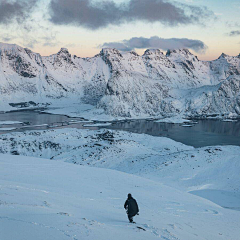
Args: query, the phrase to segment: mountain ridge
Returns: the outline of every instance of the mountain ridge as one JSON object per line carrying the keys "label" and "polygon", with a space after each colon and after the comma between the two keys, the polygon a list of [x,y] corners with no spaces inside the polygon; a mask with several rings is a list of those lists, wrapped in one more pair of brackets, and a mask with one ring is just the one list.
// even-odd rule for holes
{"label": "mountain ridge", "polygon": [[159,49],[147,49],[142,56],[133,51],[125,52],[110,48],[103,48],[98,55],[88,58],[83,58],[70,54],[67,48],[61,48],[58,53],[46,57],[15,44],[6,44],[0,43],[0,92],[2,99],[0,110],[11,110],[9,103],[27,102],[32,101],[36,103],[55,105],[59,100],[71,103],[90,104],[97,108],[103,108],[106,114],[118,117],[159,117],[178,114],[192,116],[219,114],[226,114],[237,117],[240,113],[240,92],[239,88],[240,74],[240,56],[229,56],[223,53],[218,59],[211,61],[202,61],[187,49],[169,50],[165,54]]}

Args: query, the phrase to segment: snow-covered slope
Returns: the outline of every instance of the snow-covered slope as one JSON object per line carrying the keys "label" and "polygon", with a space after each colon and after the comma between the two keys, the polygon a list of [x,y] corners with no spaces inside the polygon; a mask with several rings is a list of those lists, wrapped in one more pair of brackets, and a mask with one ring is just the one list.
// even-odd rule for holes
{"label": "snow-covered slope", "polygon": [[[134,63],[129,53],[118,56],[118,61],[125,63],[124,68],[118,64],[113,66],[116,74],[108,81],[106,93],[104,97],[99,101],[99,106],[104,108],[109,114],[129,117],[164,116],[174,114],[181,114],[193,116],[213,114],[231,114],[239,115],[239,107],[240,57],[230,57],[223,55],[217,60],[210,62],[199,61],[197,57],[193,55],[187,50],[168,51],[166,55],[158,50],[147,50],[143,56],[134,57]],[[109,61],[111,61],[111,54],[117,55],[107,49]]]}
{"label": "snow-covered slope", "polygon": [[67,49],[63,48],[56,54],[47,57],[43,57],[27,49],[22,48],[16,45],[0,44],[0,89],[1,99],[0,110],[8,110],[12,107],[21,107],[49,105],[55,106],[64,104],[69,106],[76,102],[81,110],[81,104],[90,104],[95,108],[103,108],[106,114],[124,117],[138,117],[163,116],[173,114],[197,115],[220,114],[226,114],[239,115],[240,56],[233,57],[223,54],[216,60],[208,62],[201,61],[186,49],[170,50],[165,54],[156,49],[149,49],[141,56],[134,52],[122,53],[115,49],[104,49],[97,55],[91,58],[80,58],[69,53]]}
{"label": "snow-covered slope", "polygon": [[[111,170],[85,167],[66,163],[18,156],[0,155],[0,180],[1,190],[0,213],[0,238],[6,240],[20,239],[49,240],[66,240],[70,239],[79,240],[102,240],[113,239],[117,240],[128,239],[165,239],[198,240],[202,239],[215,240],[223,239],[234,240],[239,239],[239,212],[222,208],[206,200],[188,193],[185,193],[159,183],[139,177]],[[127,192],[131,192],[138,202],[141,214],[135,218],[137,224],[129,224],[123,206]]]}
{"label": "snow-covered slope", "polygon": [[185,192],[194,191],[195,194],[210,192],[215,192],[224,196],[223,201],[219,202],[222,197],[211,198],[207,195],[204,197],[224,207],[240,210],[240,193],[239,184],[240,156],[239,157],[240,147],[236,146],[214,146],[195,149],[167,138],[161,137],[155,137],[143,134],[136,134],[127,132],[100,130],[99,131],[70,129],[56,129],[58,130],[38,131],[32,131],[21,133],[13,133],[0,136],[0,153],[36,157],[47,158],[52,160],[63,161],[79,165],[111,169],[144,177],[178,189]]}

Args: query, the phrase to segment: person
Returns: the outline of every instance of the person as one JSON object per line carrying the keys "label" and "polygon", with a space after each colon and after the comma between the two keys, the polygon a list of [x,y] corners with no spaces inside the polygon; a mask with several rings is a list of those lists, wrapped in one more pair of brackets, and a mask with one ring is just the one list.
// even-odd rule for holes
{"label": "person", "polygon": [[129,192],[127,200],[125,201],[124,208],[126,209],[128,217],[130,223],[133,223],[133,218],[135,215],[139,215],[139,210],[137,202],[132,196]]}

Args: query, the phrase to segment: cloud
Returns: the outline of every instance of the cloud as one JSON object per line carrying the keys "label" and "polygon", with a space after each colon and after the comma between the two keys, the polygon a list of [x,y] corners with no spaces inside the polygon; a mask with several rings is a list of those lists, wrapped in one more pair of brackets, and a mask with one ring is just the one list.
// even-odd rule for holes
{"label": "cloud", "polygon": [[1,39],[3,42],[9,42],[15,39],[16,39],[16,37],[12,35],[8,34],[2,34]]}
{"label": "cloud", "polygon": [[28,48],[34,49],[38,46],[49,46],[51,47],[59,45],[60,43],[57,38],[58,31],[57,33],[49,22],[45,14],[48,13],[48,4],[43,5],[44,1],[49,3],[49,0],[0,0],[0,29],[1,33],[0,40],[4,42],[9,42],[18,44]]}
{"label": "cloud", "polygon": [[207,46],[203,42],[199,40],[195,40],[184,38],[169,38],[171,39],[160,38],[156,36],[149,38],[139,37],[135,37],[128,40],[124,40],[120,42],[111,42],[105,43],[98,47],[107,48],[115,48],[121,51],[129,51],[135,49],[160,48],[159,49],[165,50],[165,51],[169,49],[177,49],[186,48],[194,50],[196,52],[204,52],[207,48]]}
{"label": "cloud", "polygon": [[58,32],[51,30],[53,29],[47,28],[43,28],[42,38],[41,36],[40,39],[43,40],[42,46],[47,47],[52,47],[57,46],[62,43],[59,40],[58,42],[57,36]]}
{"label": "cloud", "polygon": [[34,48],[36,44],[37,44],[40,42],[34,39],[30,39],[32,38],[28,39],[30,38],[26,39],[25,44],[26,47],[30,48]]}
{"label": "cloud", "polygon": [[178,3],[173,1],[169,2],[162,0],[153,0],[149,1],[145,0],[130,0],[126,3],[116,4],[113,0],[96,2],[92,0],[51,0],[49,7],[50,11],[50,21],[57,25],[70,25],[81,26],[93,30],[103,28],[109,25],[118,25],[126,22],[141,21],[154,23],[155,22],[159,22],[166,25],[172,26],[176,26],[180,24],[190,24],[195,23],[199,24],[207,18],[214,16],[214,13],[204,7],[198,7],[190,5]]}
{"label": "cloud", "polygon": [[99,46],[99,48],[115,48],[121,51],[130,51],[138,47],[134,47],[128,46],[127,42],[126,42],[127,40],[122,41],[124,42],[111,42],[105,43]]}
{"label": "cloud", "polygon": [[13,22],[16,21],[19,23],[22,23],[28,18],[32,8],[34,7],[37,1],[38,0],[17,0],[13,1],[9,0],[0,0],[0,24],[8,24]]}
{"label": "cloud", "polygon": [[229,33],[227,34],[231,37],[239,36],[240,35],[240,31],[238,30],[234,31],[232,31]]}
{"label": "cloud", "polygon": [[217,16],[222,16],[223,14],[224,13],[215,12],[214,14]]}
{"label": "cloud", "polygon": [[237,22],[230,21],[226,21],[225,23],[228,28],[240,28],[240,24]]}

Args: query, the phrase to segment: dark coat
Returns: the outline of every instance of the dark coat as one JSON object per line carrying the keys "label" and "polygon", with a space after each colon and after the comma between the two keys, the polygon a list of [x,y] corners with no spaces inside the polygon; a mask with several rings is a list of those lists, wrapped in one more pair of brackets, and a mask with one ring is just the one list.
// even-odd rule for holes
{"label": "dark coat", "polygon": [[138,205],[135,199],[131,197],[127,199],[124,205],[124,207],[127,211],[127,214],[130,216],[135,216],[139,211]]}

